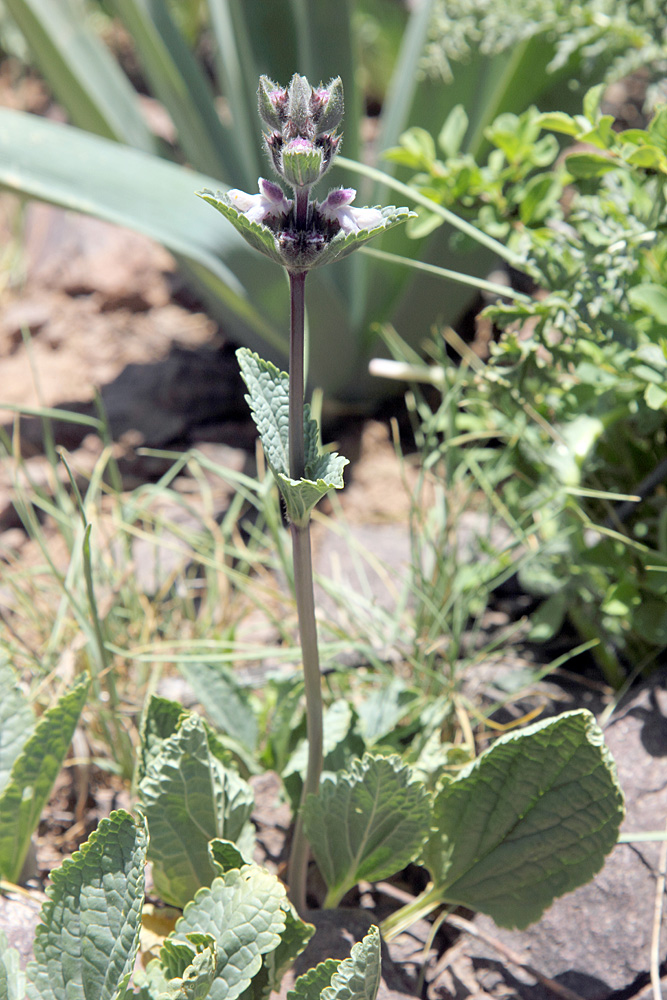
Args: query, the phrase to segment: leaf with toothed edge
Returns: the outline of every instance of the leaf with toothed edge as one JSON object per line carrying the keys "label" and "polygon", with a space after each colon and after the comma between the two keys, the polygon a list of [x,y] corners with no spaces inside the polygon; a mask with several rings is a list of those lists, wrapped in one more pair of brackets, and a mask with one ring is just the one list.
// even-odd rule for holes
{"label": "leaf with toothed edge", "polygon": [[304,406],[305,476],[299,482],[289,477],[289,375],[244,347],[236,352],[244,381],[248,389],[246,397],[259,432],[266,458],[283,496],[289,519],[296,525],[303,526],[308,523],[311,511],[318,501],[332,489],[341,489],[343,485],[343,470],[348,460],[338,454],[324,452],[319,446],[319,433],[316,421],[311,418],[309,405]]}
{"label": "leaf with toothed edge", "polygon": [[141,806],[147,817],[151,838],[149,852],[156,888],[164,900],[182,908],[202,885],[210,885],[216,871],[209,852],[209,842],[218,837],[233,841],[242,854],[252,852],[254,829],[249,821],[254,803],[254,796],[250,787],[234,770],[224,765],[211,750],[203,721],[194,713],[184,715],[173,734],[162,742],[160,750],[150,761],[139,787]]}
{"label": "leaf with toothed edge", "polygon": [[213,881],[210,888],[202,888],[186,907],[171,937],[176,941],[186,940],[192,932],[210,934],[215,941],[217,960],[215,975],[209,991],[210,1000],[236,1000],[247,988],[262,967],[262,957],[278,947],[286,926],[285,889],[275,876],[255,865],[247,865],[240,869],[230,870]]}
{"label": "leaf with toothed edge", "polygon": [[82,676],[39,720],[14,763],[8,780],[0,795],[0,872],[11,882],[18,881],[29,846],[31,836],[36,827],[68,749],[87,695],[89,683],[87,676]]}
{"label": "leaf with toothed edge", "polygon": [[287,995],[287,1000],[375,1000],[380,985],[381,965],[380,935],[377,926],[372,926],[364,938],[352,947],[350,956],[342,961],[327,960],[297,979],[293,989]]}
{"label": "leaf with toothed edge", "polygon": [[134,964],[138,948],[144,892],[144,872],[147,838],[145,826],[137,823],[129,813],[120,810],[103,820],[81,849],[52,873],[52,885],[47,891],[48,898],[41,911],[41,923],[37,929],[34,944],[35,961],[29,963],[27,997],[32,1000],[111,1000],[124,995]]}
{"label": "leaf with toothed edge", "polygon": [[605,746],[602,733],[590,712],[580,710],[538,723],[498,739],[489,750],[443,786],[434,801],[431,831],[422,853],[434,884],[430,893],[435,905],[442,900],[486,913],[502,926],[523,928],[539,918],[555,898],[590,880],[601,868],[606,854],[614,847],[624,813],[623,796],[617,780],[613,759]]}
{"label": "leaf with toothed edge", "polygon": [[375,881],[394,874],[416,858],[428,829],[430,814],[430,801],[422,783],[415,780],[411,770],[398,756],[383,757],[366,754],[361,760],[354,761],[349,770],[335,775],[321,784],[319,795],[308,795],[302,810],[305,832],[328,889],[326,905],[337,905],[348,890],[361,880]]}
{"label": "leaf with toothed edge", "polygon": [[0,931],[0,996],[5,1000],[25,1000],[25,975],[21,969],[19,962],[19,953],[15,948],[9,947],[7,939],[4,932]]}

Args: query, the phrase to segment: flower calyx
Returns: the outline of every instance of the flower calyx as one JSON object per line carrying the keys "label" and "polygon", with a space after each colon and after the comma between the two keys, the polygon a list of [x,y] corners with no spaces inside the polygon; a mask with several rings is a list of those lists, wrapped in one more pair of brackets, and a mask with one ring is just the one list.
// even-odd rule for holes
{"label": "flower calyx", "polygon": [[260,177],[258,194],[250,194],[234,189],[224,193],[205,190],[197,193],[228,219],[247,242],[293,273],[302,272],[342,258],[374,237],[414,215],[406,208],[385,207],[357,208],[351,206],[356,193],[353,189],[337,189],[331,192],[323,202],[312,201],[309,206],[308,224],[304,227],[297,227],[293,201],[286,198],[278,185]]}

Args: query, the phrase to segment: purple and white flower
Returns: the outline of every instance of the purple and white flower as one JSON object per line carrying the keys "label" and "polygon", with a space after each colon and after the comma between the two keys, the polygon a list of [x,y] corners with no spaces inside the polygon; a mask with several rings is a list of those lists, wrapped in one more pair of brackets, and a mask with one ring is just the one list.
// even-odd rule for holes
{"label": "purple and white flower", "polygon": [[320,215],[329,223],[337,223],[346,235],[372,230],[382,225],[385,220],[379,208],[352,208],[351,204],[356,196],[356,190],[341,188],[330,192],[326,199],[318,207]]}
{"label": "purple and white flower", "polygon": [[278,221],[284,218],[290,213],[293,204],[292,200],[286,198],[282,188],[278,185],[263,178],[258,179],[259,192],[255,194],[249,194],[238,189],[230,189],[227,193],[230,204],[240,213],[246,216],[249,221],[267,225]]}

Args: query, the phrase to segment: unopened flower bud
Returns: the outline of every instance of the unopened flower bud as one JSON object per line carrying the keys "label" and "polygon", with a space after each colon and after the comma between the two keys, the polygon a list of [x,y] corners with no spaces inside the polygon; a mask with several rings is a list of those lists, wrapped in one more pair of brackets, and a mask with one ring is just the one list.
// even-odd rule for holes
{"label": "unopened flower bud", "polygon": [[267,76],[261,76],[258,92],[258,107],[260,116],[271,129],[280,131],[286,118],[288,98],[287,90],[276,85]]}
{"label": "unopened flower bud", "polygon": [[299,136],[307,138],[312,138],[314,134],[314,125],[311,112],[311,99],[312,89],[306,77],[294,73],[288,89],[286,138],[295,138]]}
{"label": "unopened flower bud", "polygon": [[317,134],[322,134],[326,132],[332,132],[341,122],[344,112],[343,89],[341,78],[339,77],[330,82],[327,87],[313,88],[311,102],[311,111]]}
{"label": "unopened flower bud", "polygon": [[295,187],[310,187],[318,180],[323,172],[324,160],[322,150],[316,147],[309,139],[297,138],[287,143],[282,150],[282,175],[287,182]]}

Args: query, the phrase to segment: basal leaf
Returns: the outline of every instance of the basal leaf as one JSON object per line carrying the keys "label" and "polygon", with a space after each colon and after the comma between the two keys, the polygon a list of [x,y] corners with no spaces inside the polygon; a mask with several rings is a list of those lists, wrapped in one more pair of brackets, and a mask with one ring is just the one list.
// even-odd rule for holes
{"label": "basal leaf", "polygon": [[332,978],[330,986],[324,989],[320,995],[321,1000],[375,1000],[380,983],[381,967],[380,935],[377,927],[373,925],[363,940],[352,947],[350,957],[342,961]]}
{"label": "basal leaf", "polygon": [[2,694],[0,701],[0,793],[8,782],[11,770],[23,747],[34,729],[35,721],[32,708],[18,686],[14,672],[7,662],[0,660],[0,690]]}
{"label": "basal leaf", "polygon": [[52,872],[52,885],[47,891],[49,898],[43,907],[34,945],[35,961],[28,965],[28,997],[32,1000],[113,1000],[124,991],[133,968],[138,947],[144,891],[144,871],[146,852],[146,830],[126,812],[118,810],[102,821],[87,843],[59,868]]}
{"label": "basal leaf", "polygon": [[16,949],[9,947],[7,939],[4,933],[0,930],[0,996],[5,1000],[25,1000],[25,975],[19,966],[19,954]]}
{"label": "basal leaf", "polygon": [[68,749],[88,692],[88,678],[82,676],[41,718],[14,763],[7,783],[0,796],[0,872],[9,880],[15,882],[19,878],[32,836]]}
{"label": "basal leaf", "polygon": [[415,782],[410,768],[402,763],[398,756],[378,757],[367,754],[360,760],[354,761],[349,771],[341,773],[322,783],[318,796],[309,795],[303,807],[304,827],[316,860],[328,887],[326,906],[335,906],[349,889],[362,879],[374,881],[396,873],[416,857],[428,829],[430,810],[429,798],[421,783]]}
{"label": "basal leaf", "polygon": [[182,706],[178,703],[165,698],[153,695],[150,700],[142,720],[141,729],[141,741],[135,780],[138,784],[145,775],[148,765],[159,753],[165,740],[176,732],[180,720],[186,714]]}
{"label": "basal leaf", "polygon": [[356,706],[359,719],[358,728],[367,746],[383,739],[394,730],[420,697],[416,691],[407,687],[400,678],[393,678],[388,684],[373,689],[365,699]]}
{"label": "basal leaf", "polygon": [[173,984],[169,984],[172,989],[173,1000],[203,1000],[210,996],[211,987],[215,978],[217,961],[215,948],[207,947],[194,956],[191,964],[185,970],[182,977]]}
{"label": "basal leaf", "polygon": [[165,942],[160,952],[160,961],[164,982],[160,983],[156,976],[150,981],[157,986],[158,1000],[202,1000],[209,995],[211,985],[215,977],[217,964],[217,950],[214,938],[208,934],[194,933],[187,935],[187,941],[176,941],[170,937]]}
{"label": "basal leaf", "polygon": [[281,491],[290,520],[297,525],[307,524],[312,508],[330,490],[343,488],[343,470],[348,460],[336,454],[322,451],[319,446],[319,434],[316,422],[310,418],[310,409],[306,405],[304,417],[305,449],[305,477],[297,482],[289,477],[289,375],[247,349],[241,348],[237,352],[241,373],[248,390],[246,398],[258,429],[267,460]]}
{"label": "basal leaf", "polygon": [[238,682],[233,673],[223,665],[202,662],[181,664],[180,668],[209,717],[218,728],[235,739],[248,750],[252,751],[256,748],[258,730],[256,716],[249,702],[248,694]]}
{"label": "basal leaf", "polygon": [[215,867],[217,875],[235,868],[239,869],[248,863],[236,846],[232,842],[219,838],[215,838],[209,842],[208,848],[210,857]]}
{"label": "basal leaf", "polygon": [[263,956],[262,966],[242,995],[241,1000],[267,1000],[272,992],[279,990],[283,977],[315,932],[314,926],[301,920],[289,901],[285,900],[282,905],[285,914],[286,924],[277,947]]}
{"label": "basal leaf", "polygon": [[173,936],[175,940],[182,939],[191,931],[210,934],[216,942],[217,954],[216,973],[208,994],[212,1000],[235,1000],[248,986],[261,967],[263,955],[277,947],[285,929],[286,915],[283,907],[285,900],[285,889],[276,877],[255,865],[249,865],[239,870],[232,870],[213,880],[210,888],[203,888],[185,908],[183,916],[177,923]]}
{"label": "basal leaf", "polygon": [[616,842],[624,808],[613,761],[603,742],[602,733],[589,712],[576,710],[500,738],[493,746],[442,788],[434,801],[431,833],[422,853],[439,898],[487,913],[500,925],[523,927],[538,919],[555,898],[588,881],[601,868],[605,856]]}
{"label": "basal leaf", "polygon": [[[139,786],[141,804],[147,818],[151,838],[149,856],[153,863],[153,876],[157,890],[165,901],[183,907],[201,886],[209,885],[215,873],[209,854],[208,842],[218,837],[238,843],[245,835],[254,802],[252,791],[236,772],[224,766],[210,749],[204,724],[194,712],[183,719],[177,731],[163,742],[160,752],[149,762],[146,773]],[[238,849],[245,850],[241,842]]]}
{"label": "basal leaf", "polygon": [[328,959],[298,977],[293,987],[287,994],[286,1000],[319,1000],[323,990],[329,987],[334,974],[338,970],[342,960]]}
{"label": "basal leaf", "polygon": [[[324,770],[332,770],[335,766],[331,758],[342,744],[347,742],[352,735],[351,730],[354,719],[354,714],[349,702],[341,698],[326,707],[323,714],[323,746]],[[292,754],[282,773],[283,781],[293,775],[305,776],[307,767],[308,751],[307,739],[302,739]],[[363,742],[357,736],[354,742],[363,749]]]}

